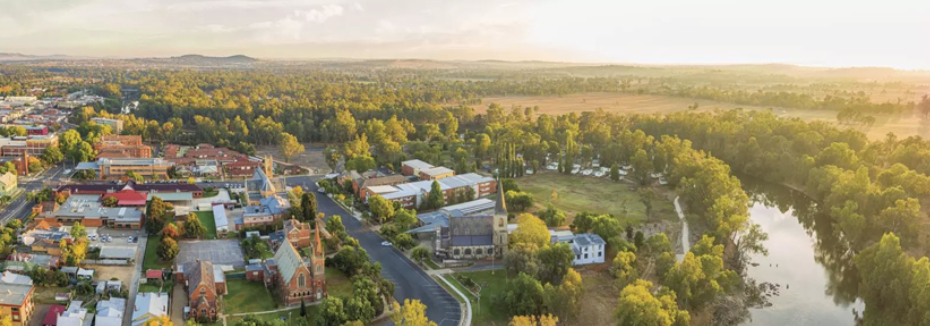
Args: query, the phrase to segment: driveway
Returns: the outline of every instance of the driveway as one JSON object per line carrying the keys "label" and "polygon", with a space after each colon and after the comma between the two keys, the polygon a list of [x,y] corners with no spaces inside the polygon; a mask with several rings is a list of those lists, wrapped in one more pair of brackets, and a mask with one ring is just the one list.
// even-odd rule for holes
{"label": "driveway", "polygon": [[[318,211],[325,213],[327,217],[333,215],[340,215],[349,235],[357,239],[361,245],[369,254],[373,261],[379,262],[382,266],[382,276],[394,282],[395,286],[394,298],[401,303],[405,299],[417,299],[427,306],[427,317],[441,326],[458,326],[462,313],[460,303],[412,261],[392,247],[384,247],[379,244],[384,241],[379,235],[364,228],[360,222],[326,196],[317,196]],[[287,185],[306,185],[305,189],[309,189],[318,194],[314,183],[321,177],[298,176],[287,178]]]}

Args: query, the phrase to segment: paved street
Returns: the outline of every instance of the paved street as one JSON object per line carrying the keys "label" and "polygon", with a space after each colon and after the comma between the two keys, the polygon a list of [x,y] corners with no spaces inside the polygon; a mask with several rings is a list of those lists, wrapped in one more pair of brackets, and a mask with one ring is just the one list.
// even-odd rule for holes
{"label": "paved street", "polygon": [[34,191],[41,190],[43,186],[47,185],[51,187],[57,186],[59,182],[59,178],[63,176],[64,165],[59,165],[48,170],[38,176],[30,177],[19,177],[19,188],[26,192],[15,200],[0,213],[0,223],[5,224],[13,218],[22,219],[26,217],[30,214],[32,205],[26,202],[26,198],[25,194]]}
{"label": "paved street", "polygon": [[[401,302],[405,299],[418,299],[428,307],[427,314],[430,320],[434,321],[440,326],[454,326],[459,324],[462,313],[459,303],[434,280],[414,263],[392,247],[384,247],[379,244],[384,241],[379,235],[364,228],[360,222],[326,196],[317,196],[318,210],[329,216],[334,215],[340,215],[349,235],[357,239],[361,245],[369,254],[373,261],[379,262],[382,266],[382,275],[395,283],[395,299]],[[316,193],[315,181],[319,180],[322,176],[296,176],[287,178],[287,186],[294,186],[299,185]]]}

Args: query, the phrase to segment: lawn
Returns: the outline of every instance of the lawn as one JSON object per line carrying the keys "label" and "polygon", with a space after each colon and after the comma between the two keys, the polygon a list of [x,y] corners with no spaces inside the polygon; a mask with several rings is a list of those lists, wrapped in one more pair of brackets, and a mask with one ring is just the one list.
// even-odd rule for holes
{"label": "lawn", "polygon": [[[259,319],[264,321],[279,320],[283,317],[293,319],[300,318],[300,308],[295,308],[295,309],[273,313],[254,315]],[[307,318],[308,323],[303,325],[307,325],[312,326],[316,325],[316,316],[319,312],[319,305],[315,305],[306,307],[308,315]],[[227,325],[236,325],[246,317],[227,317]]]}
{"label": "lawn", "polygon": [[206,233],[204,237],[206,239],[217,239],[216,227],[213,212],[209,211],[199,211],[195,213],[199,219],[206,229]]}
{"label": "lawn", "polygon": [[224,296],[225,304],[225,314],[268,311],[276,309],[275,302],[271,295],[262,282],[251,282],[244,279],[227,279],[227,288],[228,294]]}
{"label": "lawn", "polygon": [[327,294],[332,297],[338,297],[345,300],[352,297],[353,293],[352,283],[347,276],[340,271],[334,268],[326,268],[325,271]]}
{"label": "lawn", "polygon": [[[558,193],[558,199],[552,203],[567,213],[570,223],[575,214],[585,211],[604,214],[612,214],[618,217],[626,216],[628,220],[638,224],[645,221],[645,206],[631,184],[622,182],[615,182],[607,178],[597,178],[589,176],[559,174],[548,171],[531,176],[527,176],[515,179],[522,190],[533,195],[536,203],[535,209],[544,209],[549,202],[553,189]],[[678,220],[672,201],[660,197],[652,201],[652,218],[673,221]]]}
{"label": "lawn", "polygon": [[203,193],[203,198],[207,198],[216,196],[219,194],[219,190],[211,187],[205,187]]}
{"label": "lawn", "polygon": [[480,295],[480,299],[477,303],[473,301],[472,306],[474,310],[472,317],[473,324],[480,325],[487,325],[491,324],[506,325],[509,318],[506,312],[494,308],[492,304],[492,298],[498,295],[505,289],[507,278],[505,271],[487,271],[458,273],[444,277],[468,296],[472,296],[468,292],[464,291],[464,287],[456,281],[453,282],[452,278],[461,275],[469,277],[478,285],[483,285]]}
{"label": "lawn", "polygon": [[427,259],[423,261],[430,267],[430,268],[435,270],[440,269],[440,265],[439,267],[432,259]]}
{"label": "lawn", "polygon": [[143,264],[143,271],[150,269],[160,269],[172,267],[170,262],[162,262],[157,253],[157,248],[160,242],[160,236],[152,236],[147,238],[147,242]]}

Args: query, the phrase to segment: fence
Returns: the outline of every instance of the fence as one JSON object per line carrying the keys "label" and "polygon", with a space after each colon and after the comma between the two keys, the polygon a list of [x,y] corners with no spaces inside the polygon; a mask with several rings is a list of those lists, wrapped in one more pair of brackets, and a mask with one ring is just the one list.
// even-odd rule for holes
{"label": "fence", "polygon": [[84,259],[83,264],[94,265],[130,265],[129,261],[125,260],[85,260]]}

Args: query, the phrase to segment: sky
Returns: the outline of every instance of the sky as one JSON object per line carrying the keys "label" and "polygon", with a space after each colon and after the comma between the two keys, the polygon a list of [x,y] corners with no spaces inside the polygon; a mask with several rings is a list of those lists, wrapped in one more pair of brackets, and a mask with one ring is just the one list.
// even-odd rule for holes
{"label": "sky", "polygon": [[581,0],[53,0],[0,0],[0,52],[46,55],[55,54],[102,57],[159,57],[195,54],[222,56],[240,54],[269,59],[366,58],[414,58],[448,60],[537,60],[608,63],[687,64],[783,63],[817,66],[882,66],[906,69],[930,69],[930,4],[925,0]]}

